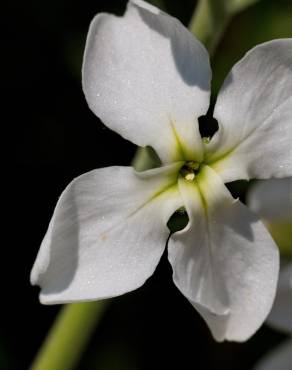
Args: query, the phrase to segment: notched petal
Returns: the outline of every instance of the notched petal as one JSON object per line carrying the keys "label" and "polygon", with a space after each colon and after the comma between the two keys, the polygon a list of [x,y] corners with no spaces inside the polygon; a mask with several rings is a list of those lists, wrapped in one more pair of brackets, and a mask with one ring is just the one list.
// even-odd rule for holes
{"label": "notched petal", "polygon": [[196,183],[180,182],[179,187],[190,218],[190,223],[187,228],[171,236],[168,249],[170,262],[173,268],[173,278],[176,285],[203,317],[211,330],[215,339],[219,341],[226,340],[243,341],[252,336],[265,320],[271,308],[275,294],[277,282],[279,263],[278,251],[272,239],[262,223],[239,200],[234,200],[220,178],[212,169],[205,166]]}
{"label": "notched petal", "polygon": [[137,173],[130,167],[111,167],[90,172],[73,181],[62,194],[58,202],[47,233],[42,244],[31,274],[32,283],[41,286],[41,303],[56,303],[93,300],[116,296],[135,289],[142,285],[153,272],[163,252],[169,233],[167,222],[174,211],[182,205],[180,197],[174,182],[174,174],[177,170],[177,164],[165,168],[149,170],[144,173]]}
{"label": "notched petal", "polygon": [[207,147],[207,161],[221,176],[227,182],[243,179],[264,179],[272,177],[280,178],[292,176],[292,127],[291,123],[292,119],[292,38],[271,41],[257,46],[248,52],[232,69],[227,77],[219,94],[214,110],[214,117],[218,120],[219,129]]}
{"label": "notched petal", "polygon": [[[168,163],[182,159],[176,149],[177,141],[174,134],[173,125],[190,157],[200,159],[204,153],[198,127],[197,118],[206,112],[209,104],[211,71],[207,51],[178,20],[141,1],[133,1],[128,4],[126,13],[122,18],[106,14],[100,14],[92,21],[87,38],[82,70],[83,88],[88,104],[95,114],[109,127],[141,147],[151,146],[155,149],[163,163]],[[164,68],[159,68],[162,61]]]}

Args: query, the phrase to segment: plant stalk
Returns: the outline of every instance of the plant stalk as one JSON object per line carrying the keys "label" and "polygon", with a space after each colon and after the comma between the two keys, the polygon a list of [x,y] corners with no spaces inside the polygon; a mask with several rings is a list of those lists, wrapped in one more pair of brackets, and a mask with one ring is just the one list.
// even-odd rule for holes
{"label": "plant stalk", "polygon": [[71,370],[75,368],[79,361],[84,351],[97,324],[101,319],[109,301],[98,301],[96,302],[75,303],[64,305],[61,309],[42,346],[31,366],[30,370]]}

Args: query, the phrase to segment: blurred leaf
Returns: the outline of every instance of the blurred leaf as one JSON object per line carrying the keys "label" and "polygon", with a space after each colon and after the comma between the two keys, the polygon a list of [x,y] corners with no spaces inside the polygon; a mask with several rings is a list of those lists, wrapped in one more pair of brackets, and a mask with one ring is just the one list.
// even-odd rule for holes
{"label": "blurred leaf", "polygon": [[225,0],[226,5],[232,13],[236,13],[254,4],[260,0]]}
{"label": "blurred leaf", "polygon": [[150,0],[149,2],[153,5],[157,7],[162,10],[165,10],[165,7],[164,0]]}
{"label": "blurred leaf", "polygon": [[270,223],[267,225],[271,234],[274,239],[280,250],[280,253],[282,257],[292,258],[292,223]]}

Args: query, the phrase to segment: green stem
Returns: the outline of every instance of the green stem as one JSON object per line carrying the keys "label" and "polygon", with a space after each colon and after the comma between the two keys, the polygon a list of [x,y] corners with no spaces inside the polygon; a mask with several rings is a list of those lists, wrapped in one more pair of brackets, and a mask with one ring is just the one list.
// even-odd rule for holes
{"label": "green stem", "polygon": [[31,367],[30,370],[71,370],[76,366],[86,346],[97,323],[101,318],[109,301],[98,301],[96,302],[76,303],[63,306],[56,320],[50,330],[44,342]]}
{"label": "green stem", "polygon": [[189,24],[189,29],[207,48],[211,56],[213,55],[219,42],[223,35],[225,30],[233,16],[258,1],[259,0],[199,0],[195,11]]}
{"label": "green stem", "polygon": [[225,30],[234,12],[226,5],[226,0],[199,0],[196,10],[193,15],[190,22],[189,26],[189,30],[205,45],[211,55],[214,54],[215,49]]}

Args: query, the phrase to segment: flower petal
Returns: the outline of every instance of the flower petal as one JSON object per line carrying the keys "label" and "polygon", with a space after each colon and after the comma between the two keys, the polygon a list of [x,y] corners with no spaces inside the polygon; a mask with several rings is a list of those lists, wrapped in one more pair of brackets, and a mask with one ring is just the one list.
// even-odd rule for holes
{"label": "flower petal", "polygon": [[279,330],[292,334],[292,263],[290,263],[281,270],[278,286],[278,288],[273,308],[268,318],[267,323]]}
{"label": "flower petal", "polygon": [[226,79],[218,97],[213,116],[218,120],[219,129],[207,147],[207,161],[221,176],[227,182],[241,179],[279,177],[287,177],[292,175],[292,64],[292,39],[282,39],[261,44],[253,49],[238,63],[232,69]]}
{"label": "flower petal", "polygon": [[137,288],[142,285],[153,272],[163,252],[169,232],[166,225],[169,218],[175,210],[181,206],[181,200],[176,185],[178,163],[167,167],[147,171],[140,175],[129,167],[111,167],[92,171],[77,178],[64,191],[59,200],[31,273],[31,282],[42,287],[40,298],[43,303],[55,303],[101,299],[122,294]]}
{"label": "flower petal", "polygon": [[245,341],[261,326],[271,308],[276,290],[279,262],[278,251],[271,237],[257,217],[250,213],[247,207],[239,202],[234,200],[218,175],[210,168],[206,166],[200,172],[195,182],[190,183],[180,180],[179,186],[190,220],[187,228],[171,236],[169,243],[169,259],[173,268],[173,278],[176,285],[205,319],[215,339],[219,341],[225,340]]}
{"label": "flower petal", "polygon": [[292,341],[291,339],[286,341],[274,349],[266,356],[259,362],[255,368],[255,370],[291,370],[292,356]]}
{"label": "flower petal", "polygon": [[202,160],[202,144],[197,121],[198,117],[207,111],[209,103],[209,87],[211,74],[207,52],[200,42],[195,39],[179,21],[142,1],[130,1],[123,17],[104,14],[97,15],[92,22],[89,30],[83,64],[83,88],[88,103],[93,112],[109,127],[140,146],[153,146],[164,163],[183,159]]}
{"label": "flower petal", "polygon": [[255,184],[251,189],[248,194],[248,204],[250,208],[262,218],[268,221],[292,221],[292,177],[288,178],[278,179],[273,179],[261,181]]}

